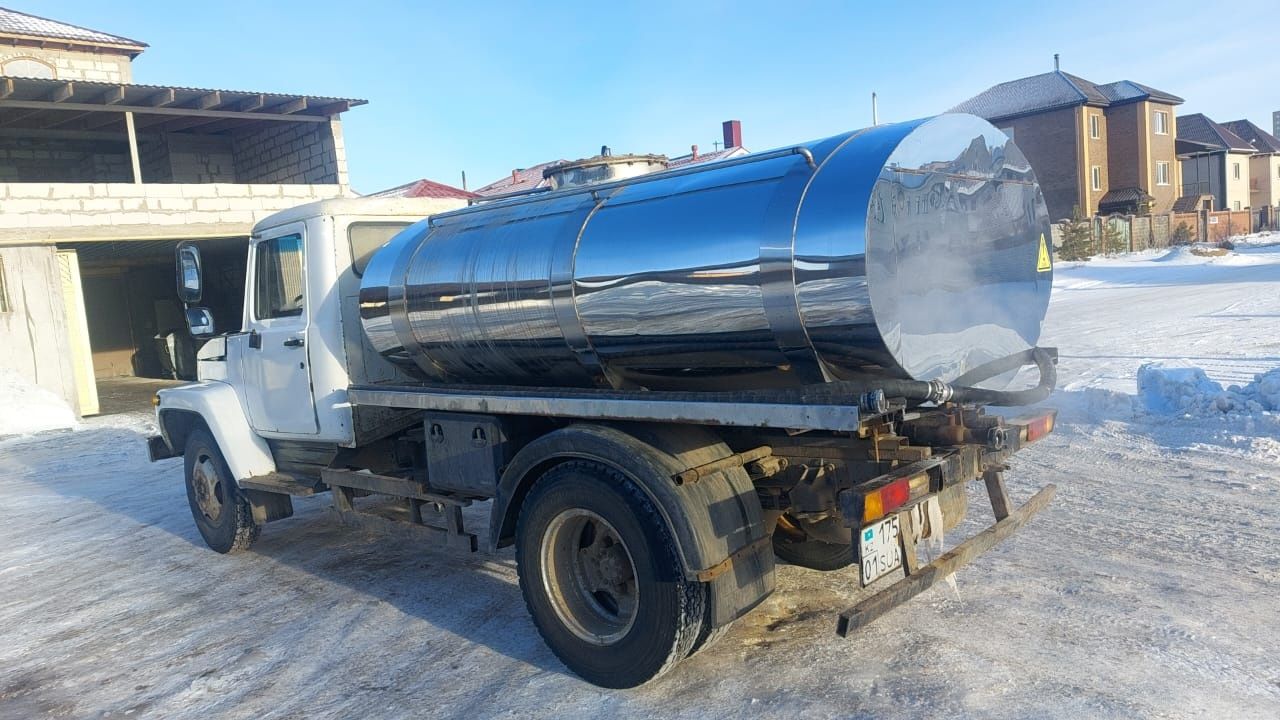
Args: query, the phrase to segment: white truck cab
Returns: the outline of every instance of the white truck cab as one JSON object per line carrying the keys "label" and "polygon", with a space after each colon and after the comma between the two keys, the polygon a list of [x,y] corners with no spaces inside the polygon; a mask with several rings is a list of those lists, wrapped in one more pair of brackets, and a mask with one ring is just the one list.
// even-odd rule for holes
{"label": "white truck cab", "polygon": [[[189,411],[199,414],[222,449],[236,480],[275,472],[269,441],[306,441],[352,448],[377,420],[387,412],[374,408],[362,415],[348,400],[347,388],[354,383],[389,381],[400,378],[400,371],[368,346],[357,315],[360,275],[371,254],[396,233],[430,215],[462,205],[462,201],[400,198],[325,199],[277,213],[256,224],[250,241],[242,316],[237,330],[212,335],[217,327],[237,319],[210,317],[207,311],[192,307],[193,333],[210,338],[197,353],[198,382],[162,391],[158,411]],[[188,279],[201,271],[199,255],[188,249],[179,253]],[[183,298],[190,306],[200,303],[198,293]]]}

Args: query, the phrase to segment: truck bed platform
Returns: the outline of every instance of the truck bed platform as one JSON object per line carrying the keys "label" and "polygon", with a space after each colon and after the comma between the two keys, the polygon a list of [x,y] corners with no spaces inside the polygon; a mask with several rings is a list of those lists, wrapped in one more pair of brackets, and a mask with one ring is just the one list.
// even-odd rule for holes
{"label": "truck bed platform", "polygon": [[862,410],[863,396],[839,393],[829,386],[810,386],[788,389],[729,392],[696,392],[467,385],[394,385],[370,384],[353,386],[347,391],[350,402],[359,405],[452,412],[634,421],[645,421],[798,430],[857,431],[867,417]]}

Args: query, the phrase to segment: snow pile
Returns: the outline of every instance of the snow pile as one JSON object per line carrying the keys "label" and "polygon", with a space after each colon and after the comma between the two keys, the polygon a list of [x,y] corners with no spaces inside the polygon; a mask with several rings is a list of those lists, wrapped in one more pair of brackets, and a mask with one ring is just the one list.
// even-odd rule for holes
{"label": "snow pile", "polygon": [[1147,363],[1140,367],[1137,374],[1138,395],[1147,411],[1156,414],[1180,414],[1193,417],[1220,415],[1245,416],[1267,415],[1280,409],[1280,367],[1256,376],[1253,381],[1244,386],[1232,385],[1225,389],[1220,384],[1209,379],[1202,368],[1190,366],[1172,366],[1161,363]]}
{"label": "snow pile", "polygon": [[0,436],[24,434],[71,427],[76,424],[76,418],[70,407],[59,397],[46,389],[30,383],[13,370],[0,368]]}

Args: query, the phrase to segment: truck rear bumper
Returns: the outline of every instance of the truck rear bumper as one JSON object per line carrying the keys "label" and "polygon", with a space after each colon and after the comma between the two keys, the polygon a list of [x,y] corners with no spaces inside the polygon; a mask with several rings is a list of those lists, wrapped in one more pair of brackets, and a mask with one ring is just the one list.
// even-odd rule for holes
{"label": "truck rear bumper", "polygon": [[[1056,492],[1056,486],[1049,483],[1023,505],[1010,512],[991,526],[926,565],[911,569],[912,563],[903,563],[909,575],[891,586],[869,597],[841,613],[837,622],[837,633],[843,637],[873,621],[888,611],[928,589],[1017,531],[1032,517],[1044,509]],[[988,482],[988,489],[992,492],[993,505],[997,504],[996,491]],[[1000,484],[999,492],[1007,506],[1007,499]],[[914,553],[915,547],[909,547],[906,551]]]}

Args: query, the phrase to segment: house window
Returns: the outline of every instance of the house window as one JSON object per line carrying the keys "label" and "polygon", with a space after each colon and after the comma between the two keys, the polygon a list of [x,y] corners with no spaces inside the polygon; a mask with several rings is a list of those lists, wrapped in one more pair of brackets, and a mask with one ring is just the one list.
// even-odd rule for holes
{"label": "house window", "polygon": [[1092,114],[1089,118],[1089,123],[1090,137],[1093,139],[1100,139],[1100,116],[1097,114]]}
{"label": "house window", "polygon": [[1234,201],[1233,202],[1233,210],[1237,211],[1241,210],[1241,202],[1238,200]]}
{"label": "house window", "polygon": [[19,57],[4,62],[0,69],[0,75],[6,75],[12,77],[19,77],[45,79],[56,79],[56,72],[53,66],[31,57]]}
{"label": "house window", "polygon": [[1100,166],[1095,165],[1091,167],[1091,176],[1092,190],[1097,191],[1102,191],[1102,179]]}
{"label": "house window", "polygon": [[1170,185],[1170,163],[1161,161],[1156,163],[1156,185]]}
{"label": "house window", "polygon": [[1168,123],[1168,113],[1164,111],[1154,111],[1154,134],[1165,135],[1169,134]]}
{"label": "house window", "polygon": [[1237,163],[1233,163],[1233,179],[1239,180],[1241,177],[1241,168],[1240,163],[1236,162]]}
{"label": "house window", "polygon": [[4,269],[3,257],[0,257],[0,313],[9,313],[12,309],[9,300]]}

